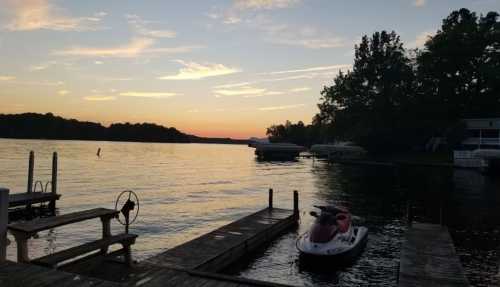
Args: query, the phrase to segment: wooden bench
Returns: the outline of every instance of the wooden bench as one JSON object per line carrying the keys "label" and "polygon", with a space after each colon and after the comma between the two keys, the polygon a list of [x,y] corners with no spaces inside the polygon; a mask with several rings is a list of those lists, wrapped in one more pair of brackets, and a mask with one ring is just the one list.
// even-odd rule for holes
{"label": "wooden bench", "polygon": [[[8,225],[9,231],[14,235],[17,245],[17,262],[29,262],[30,260],[28,254],[27,241],[37,233],[46,230],[69,224],[96,218],[100,218],[102,223],[102,238],[104,239],[111,238],[110,219],[118,217],[119,211],[111,209],[99,208],[92,209],[48,218],[40,218],[30,221],[13,224]],[[99,241],[99,243],[93,243],[100,245],[101,253],[106,253],[108,246],[115,243],[117,243],[110,239],[109,241]],[[125,258],[129,259],[130,255],[129,253]],[[81,251],[85,251],[87,247],[80,250]]]}
{"label": "wooden bench", "polygon": [[15,193],[9,195],[9,207],[13,207],[24,206],[30,204],[34,204],[38,203],[54,201],[59,199],[61,195],[48,192],[32,192],[30,193]]}
{"label": "wooden bench", "polygon": [[[131,234],[119,234],[91,242],[64,250],[51,254],[32,260],[31,263],[37,264],[43,266],[55,268],[60,263],[84,254],[99,250],[102,248],[118,243],[122,245],[126,255],[130,253],[130,246],[136,242],[137,235]],[[130,258],[126,258],[126,261],[130,261]]]}

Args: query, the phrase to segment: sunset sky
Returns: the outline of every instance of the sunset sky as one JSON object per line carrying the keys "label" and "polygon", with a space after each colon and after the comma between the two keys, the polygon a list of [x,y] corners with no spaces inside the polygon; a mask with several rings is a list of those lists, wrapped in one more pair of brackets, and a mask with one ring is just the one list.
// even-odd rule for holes
{"label": "sunset sky", "polygon": [[265,136],[265,127],[288,120],[309,122],[317,110],[316,106],[323,86],[331,84],[339,69],[349,69],[353,61],[353,47],[363,35],[384,29],[397,31],[409,48],[421,47],[427,36],[438,29],[442,21],[452,10],[464,7],[480,13],[500,10],[500,0],[265,0],[201,1],[133,0],[98,1],[0,0],[0,113],[49,112],[62,116],[108,124],[112,122],[153,122],[201,136],[245,138],[252,136]]}

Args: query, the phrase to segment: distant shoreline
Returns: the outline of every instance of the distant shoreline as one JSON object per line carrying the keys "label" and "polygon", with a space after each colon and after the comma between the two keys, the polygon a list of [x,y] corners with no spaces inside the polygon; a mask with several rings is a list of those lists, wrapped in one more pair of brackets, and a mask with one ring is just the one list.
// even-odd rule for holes
{"label": "distant shoreline", "polygon": [[229,141],[223,141],[219,142],[215,141],[205,141],[195,142],[197,141],[189,142],[166,142],[144,141],[119,140],[91,139],[69,139],[47,138],[27,138],[5,137],[0,136],[0,140],[35,140],[58,141],[75,141],[98,142],[106,142],[129,143],[142,143],[175,144],[216,144],[239,145],[248,145],[249,140],[232,139]]}
{"label": "distant shoreline", "polygon": [[201,137],[184,133],[173,127],[166,127],[152,123],[114,123],[107,127],[95,122],[81,121],[73,119],[66,119],[49,113],[45,114],[33,113],[25,113],[21,114],[0,114],[0,138],[17,139],[66,140],[102,141],[125,142],[166,143],[197,143],[220,144],[248,144],[249,140],[225,138],[219,138]]}

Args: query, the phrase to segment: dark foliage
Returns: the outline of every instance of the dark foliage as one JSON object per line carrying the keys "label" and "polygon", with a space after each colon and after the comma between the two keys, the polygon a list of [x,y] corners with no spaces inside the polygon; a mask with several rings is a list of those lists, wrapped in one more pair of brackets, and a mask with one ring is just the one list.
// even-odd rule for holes
{"label": "dark foliage", "polygon": [[268,135],[270,142],[289,142],[304,146],[309,146],[315,143],[320,136],[320,131],[319,126],[315,125],[306,125],[300,120],[296,125],[288,121],[283,125],[274,125],[268,128],[266,134]]}
{"label": "dark foliage", "polygon": [[171,142],[184,143],[188,142],[211,143],[236,143],[245,144],[247,141],[222,138],[203,138],[182,133],[173,127],[169,128],[154,124],[148,123],[137,124],[123,123],[112,124],[110,127],[105,127],[98,123],[88,122],[83,122],[72,119],[67,119],[51,114],[23,113],[25,114],[0,114],[0,137],[7,138],[38,139],[92,140],[129,141],[152,142]]}
{"label": "dark foliage", "polygon": [[[492,12],[480,17],[465,8],[451,13],[443,22],[441,29],[427,41],[424,48],[410,51],[405,50],[399,36],[394,32],[376,32],[370,37],[364,36],[360,44],[355,46],[355,57],[352,71],[338,74],[332,86],[324,87],[318,107],[320,111],[313,119],[312,126],[307,126],[308,130],[316,130],[316,133],[303,133],[310,138],[300,139],[290,136],[286,140],[294,142],[321,143],[338,139],[354,141],[371,151],[407,150],[424,145],[429,138],[438,136],[447,138],[450,145],[455,143],[462,137],[463,129],[459,123],[462,118],[487,117],[500,117],[500,25],[498,13]],[[293,125],[281,125],[268,128],[268,134],[271,139],[276,138],[283,139],[283,130]]]}

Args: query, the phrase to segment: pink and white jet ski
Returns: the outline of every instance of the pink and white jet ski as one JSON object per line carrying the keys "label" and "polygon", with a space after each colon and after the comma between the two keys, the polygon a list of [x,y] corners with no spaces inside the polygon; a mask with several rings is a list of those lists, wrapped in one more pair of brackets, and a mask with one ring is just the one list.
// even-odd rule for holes
{"label": "pink and white jet ski", "polygon": [[310,229],[299,237],[296,242],[296,246],[302,255],[329,258],[345,256],[350,257],[356,256],[363,248],[366,242],[368,231],[367,227],[362,227],[352,226],[351,215],[347,209],[342,207],[326,206],[314,206],[322,211],[319,215],[313,211],[309,213],[316,218]]}

